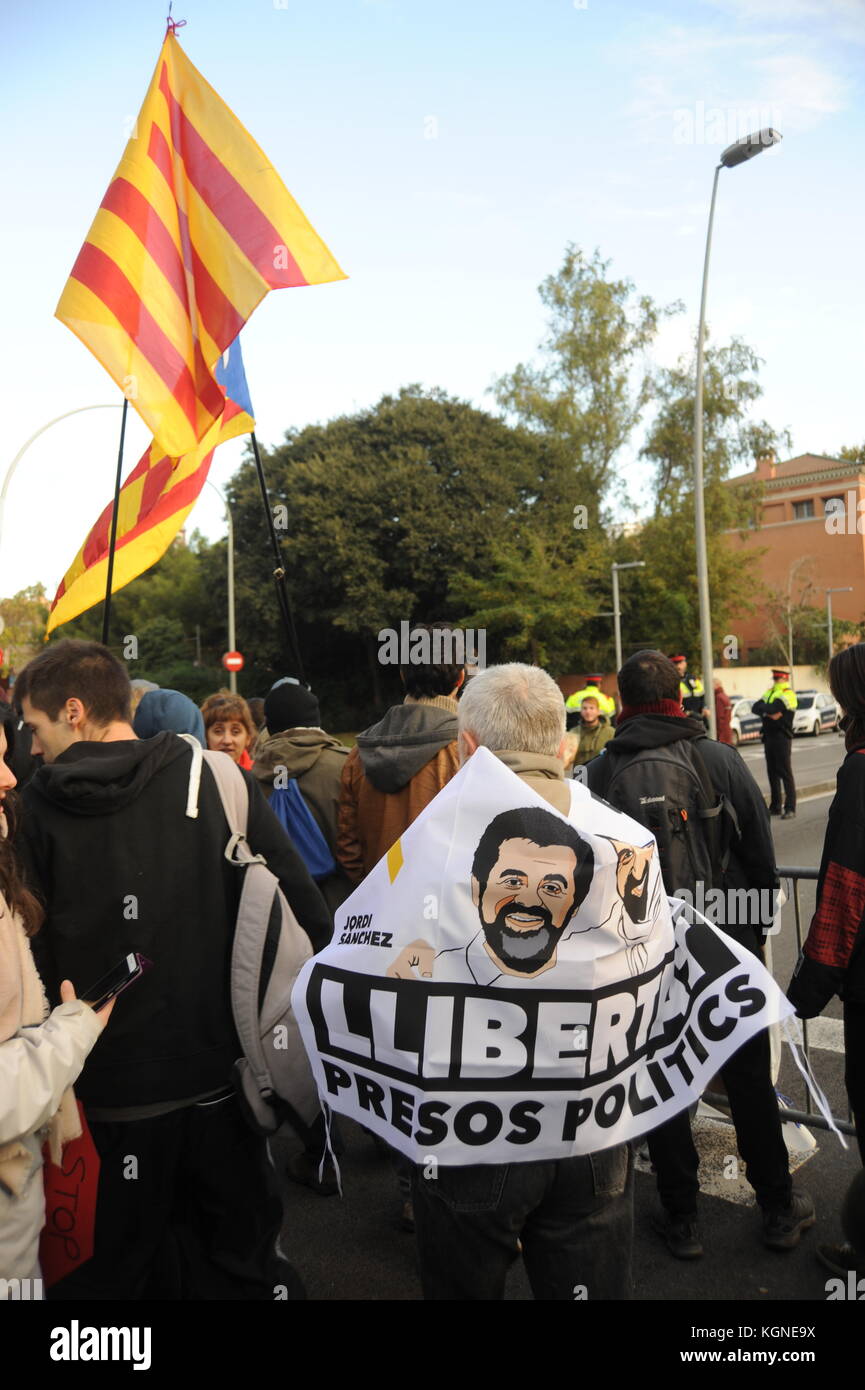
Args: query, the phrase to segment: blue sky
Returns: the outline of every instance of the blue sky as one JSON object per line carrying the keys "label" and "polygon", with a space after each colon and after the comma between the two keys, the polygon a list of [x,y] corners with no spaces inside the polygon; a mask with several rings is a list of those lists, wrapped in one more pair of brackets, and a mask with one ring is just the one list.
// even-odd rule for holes
{"label": "blue sky", "polygon": [[[532,355],[544,329],[537,285],[559,267],[568,240],[611,260],[613,270],[662,303],[681,298],[687,311],[661,331],[654,357],[669,364],[694,341],[712,172],[722,147],[755,125],[778,127],[783,144],[721,177],[707,315],[715,341],[739,333],[764,357],[762,415],[792,432],[795,452],[830,452],[865,439],[862,269],[865,17],[864,0],[458,0],[305,0],[176,0],[184,50],[257,139],[351,279],[343,283],[268,295],[244,331],[244,353],[260,440],[277,443],[286,428],[354,411],[415,380],[491,408],[493,379]],[[6,132],[6,215],[0,227],[4,281],[2,472],[31,433],[64,410],[117,399],[116,388],[99,365],[52,313],[127,139],[162,45],[166,1],[129,0],[121,6],[49,1],[4,12],[7,60],[0,106]],[[28,451],[9,487],[0,557],[0,595],[42,580],[51,594],[111,492],[120,411],[79,414],[48,431]],[[191,521],[213,538],[223,532],[219,499],[207,489]],[[243,445],[232,442],[218,452],[210,477],[221,484],[236,467]],[[125,453],[128,472],[148,442],[143,424],[133,416]],[[638,499],[645,468],[628,456],[622,470]]]}

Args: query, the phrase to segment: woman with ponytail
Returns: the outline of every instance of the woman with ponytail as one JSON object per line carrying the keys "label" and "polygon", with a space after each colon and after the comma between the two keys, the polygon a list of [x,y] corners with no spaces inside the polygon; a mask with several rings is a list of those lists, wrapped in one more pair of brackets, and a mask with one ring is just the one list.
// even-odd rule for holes
{"label": "woman with ponytail", "polygon": [[[845,1082],[855,1125],[860,1156],[865,1165],[865,699],[865,643],[859,643],[833,655],[828,669],[832,694],[844,712],[840,727],[844,730],[847,755],[837,774],[837,789],[829,813],[818,882],[816,910],[787,994],[801,1018],[817,1017],[836,994],[842,999],[845,1043]],[[819,1247],[820,1261],[838,1273],[856,1267],[856,1257],[849,1246]]]}
{"label": "woman with ponytail", "polygon": [[62,1004],[50,1013],[27,939],[39,930],[43,910],[23,882],[13,849],[16,809],[12,791],[17,781],[6,761],[14,735],[15,720],[10,709],[0,716],[0,1280],[39,1279],[38,1242],[44,1219],[44,1200],[41,1148],[47,1138],[52,1160],[59,1163],[63,1144],[82,1133],[72,1087],[113,1008],[113,1001],[97,1015],[77,997],[69,980],[61,985]]}

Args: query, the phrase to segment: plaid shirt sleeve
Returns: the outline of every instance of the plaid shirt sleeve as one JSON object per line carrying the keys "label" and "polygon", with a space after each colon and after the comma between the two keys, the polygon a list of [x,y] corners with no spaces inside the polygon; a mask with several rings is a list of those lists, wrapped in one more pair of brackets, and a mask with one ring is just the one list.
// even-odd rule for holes
{"label": "plaid shirt sleeve", "polygon": [[845,970],[849,962],[865,910],[865,876],[830,859],[827,865],[818,906],[812,921],[804,949],[806,956],[821,964]]}
{"label": "plaid shirt sleeve", "polygon": [[838,774],[838,790],[830,811],[818,889],[817,906],[788,994],[800,1017],[812,1017],[821,1012],[834,994],[843,995],[851,964],[858,969],[853,958],[865,918],[865,866],[865,759],[848,755]]}

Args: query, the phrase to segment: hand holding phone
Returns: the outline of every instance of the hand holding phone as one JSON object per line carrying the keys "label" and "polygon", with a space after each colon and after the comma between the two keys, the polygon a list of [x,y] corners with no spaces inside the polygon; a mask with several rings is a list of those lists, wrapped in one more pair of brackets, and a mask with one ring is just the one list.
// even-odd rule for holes
{"label": "hand holding phone", "polygon": [[[68,980],[63,980],[60,986],[60,996],[63,1003],[75,1001],[77,997],[73,984]],[[101,1031],[105,1026],[109,1019],[115,1003],[115,995],[96,1015]]]}
{"label": "hand holding phone", "polygon": [[87,990],[83,992],[81,997],[97,1012],[102,1011],[106,1005],[151,967],[152,962],[140,953],[130,952],[110,971]]}

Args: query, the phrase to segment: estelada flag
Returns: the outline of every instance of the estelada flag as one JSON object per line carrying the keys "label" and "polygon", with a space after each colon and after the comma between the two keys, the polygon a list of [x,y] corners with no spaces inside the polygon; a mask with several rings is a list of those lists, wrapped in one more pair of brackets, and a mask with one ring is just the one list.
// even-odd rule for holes
{"label": "estelada flag", "polygon": [[[216,363],[216,378],[226,397],[224,411],[198,447],[178,460],[167,456],[154,440],[121,488],[112,583],[112,594],[158,562],[187,519],[205,483],[215,446],[255,428],[238,338]],[[46,634],[105,599],[113,500],[104,509],[61,582],[50,608]]]}
{"label": "estelada flag", "polygon": [[162,458],[181,459],[209,440],[227,405],[214,374],[214,366],[269,289],[321,283],[346,277],[255,141],[185,55],[172,31],[168,33],[133,133],[60,298],[56,314],[97,357],[147,424]]}

